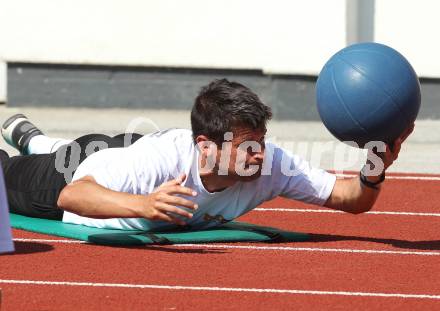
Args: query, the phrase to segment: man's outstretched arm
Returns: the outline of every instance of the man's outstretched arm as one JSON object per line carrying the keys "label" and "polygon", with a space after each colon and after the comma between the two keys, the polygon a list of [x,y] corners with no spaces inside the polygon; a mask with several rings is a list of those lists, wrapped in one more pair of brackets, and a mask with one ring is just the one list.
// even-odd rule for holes
{"label": "man's outstretched arm", "polygon": [[[381,184],[373,185],[380,181],[381,176],[380,171],[378,176],[366,176],[363,183],[358,176],[350,179],[337,179],[331,195],[324,205],[325,206],[330,208],[347,212],[357,214],[369,211],[373,206],[376,201],[381,189]],[[394,142],[392,149],[387,146],[384,154],[381,156],[384,166],[383,172],[396,160],[401,149],[401,145],[412,132],[414,128],[414,124]],[[369,149],[369,157],[373,154]]]}
{"label": "man's outstretched arm", "polygon": [[196,194],[192,189],[181,186],[185,176],[172,180],[163,184],[152,193],[147,195],[138,195],[114,191],[97,184],[94,178],[90,176],[86,176],[66,186],[61,192],[57,202],[58,207],[62,209],[85,217],[98,218],[145,218],[151,220],[159,220],[171,222],[181,225],[186,224],[182,220],[174,215],[179,215],[185,218],[191,218],[192,214],[179,207],[184,207],[193,210],[197,209],[197,205],[191,201],[174,195],[178,194],[189,196],[195,196]]}
{"label": "man's outstretched arm", "polygon": [[357,214],[369,211],[375,203],[380,192],[380,185],[375,189],[367,187],[361,184],[359,177],[355,177],[348,179],[337,179],[331,195],[324,205],[325,207],[350,213]]}

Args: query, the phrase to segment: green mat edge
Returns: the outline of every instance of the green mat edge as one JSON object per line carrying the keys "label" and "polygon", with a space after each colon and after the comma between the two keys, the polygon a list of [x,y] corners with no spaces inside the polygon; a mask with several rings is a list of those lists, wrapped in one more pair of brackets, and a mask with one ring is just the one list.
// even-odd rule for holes
{"label": "green mat edge", "polygon": [[212,229],[196,231],[168,232],[150,232],[135,230],[102,229],[73,224],[69,224],[59,221],[28,217],[11,213],[10,216],[11,226],[14,228],[39,233],[64,237],[85,241],[96,244],[117,246],[126,245],[124,246],[154,244],[176,244],[199,243],[238,242],[295,242],[308,240],[309,236],[305,233],[300,233],[242,222],[231,222]]}

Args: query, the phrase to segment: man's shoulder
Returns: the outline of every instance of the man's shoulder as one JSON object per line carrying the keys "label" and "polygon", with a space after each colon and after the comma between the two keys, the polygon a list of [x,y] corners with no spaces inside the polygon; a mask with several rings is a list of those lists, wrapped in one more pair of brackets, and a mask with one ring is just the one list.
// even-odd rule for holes
{"label": "man's shoulder", "polygon": [[278,162],[280,161],[284,153],[290,153],[281,146],[273,142],[267,142],[265,145],[265,156],[266,156],[265,160],[273,162],[273,161]]}

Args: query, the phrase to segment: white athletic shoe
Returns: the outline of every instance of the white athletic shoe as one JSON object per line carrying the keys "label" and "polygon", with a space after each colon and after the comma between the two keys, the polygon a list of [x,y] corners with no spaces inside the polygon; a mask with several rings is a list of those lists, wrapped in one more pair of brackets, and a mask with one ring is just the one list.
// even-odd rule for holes
{"label": "white athletic shoe", "polygon": [[31,138],[38,135],[43,135],[42,131],[40,130],[27,119],[27,117],[22,114],[16,114],[7,119],[3,124],[1,130],[2,135],[6,142],[10,145],[19,150],[21,154],[27,154],[27,148]]}

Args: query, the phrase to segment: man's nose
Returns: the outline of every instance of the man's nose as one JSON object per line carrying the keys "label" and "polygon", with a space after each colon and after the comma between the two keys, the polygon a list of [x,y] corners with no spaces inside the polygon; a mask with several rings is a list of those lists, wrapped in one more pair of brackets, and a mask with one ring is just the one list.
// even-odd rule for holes
{"label": "man's nose", "polygon": [[253,158],[259,161],[263,161],[265,152],[265,149],[263,148],[259,151],[254,153],[253,157],[255,157]]}

